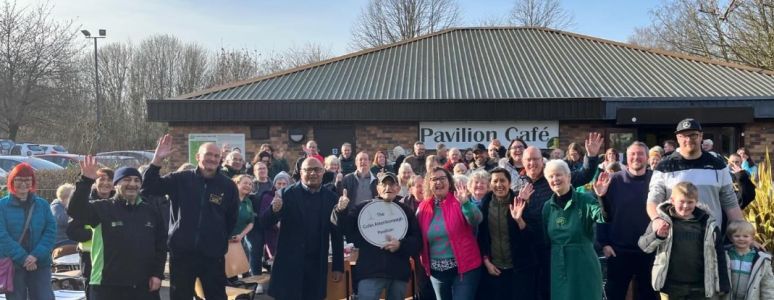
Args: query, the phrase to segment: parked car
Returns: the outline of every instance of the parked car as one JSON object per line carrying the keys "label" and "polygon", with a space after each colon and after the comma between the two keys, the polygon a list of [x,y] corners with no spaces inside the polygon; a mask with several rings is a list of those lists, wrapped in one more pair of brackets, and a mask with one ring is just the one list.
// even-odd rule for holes
{"label": "parked car", "polygon": [[0,156],[0,169],[6,172],[10,172],[15,166],[23,162],[29,163],[34,170],[59,170],[63,169],[61,166],[45,160],[33,157],[23,156]]}
{"label": "parked car", "polygon": [[16,143],[11,150],[10,155],[19,155],[30,156],[38,154],[44,154],[44,149],[37,144],[25,143]]}
{"label": "parked car", "polygon": [[42,159],[56,164],[64,168],[72,166],[78,166],[78,162],[83,160],[85,156],[84,155],[70,154],[42,154],[40,155],[34,155],[33,157]]}
{"label": "parked car", "polygon": [[11,150],[15,144],[16,143],[12,140],[6,139],[0,139],[0,155],[10,155]]}
{"label": "parked car", "polygon": [[138,159],[134,157],[129,156],[111,155],[97,155],[96,158],[97,162],[107,167],[115,169],[121,167],[132,167],[136,168],[142,165]]}
{"label": "parked car", "polygon": [[152,151],[128,150],[123,151],[119,151],[103,152],[95,154],[98,156],[108,156],[115,155],[124,156],[128,156],[136,158],[141,164],[147,164],[151,162],[153,158],[154,152]]}
{"label": "parked car", "polygon": [[[127,166],[130,167],[136,167],[140,166],[139,161],[135,158],[127,156],[118,156],[115,155],[111,156],[96,156],[97,163],[102,167],[106,167],[114,169]],[[85,157],[84,155],[70,154],[44,154],[40,155],[35,155],[34,157],[46,160],[65,168],[72,166],[77,166],[79,161],[83,161]]]}
{"label": "parked car", "polygon": [[48,144],[40,144],[41,148],[44,150],[44,154],[52,154],[65,153],[63,154],[69,153],[64,147],[60,145]]}

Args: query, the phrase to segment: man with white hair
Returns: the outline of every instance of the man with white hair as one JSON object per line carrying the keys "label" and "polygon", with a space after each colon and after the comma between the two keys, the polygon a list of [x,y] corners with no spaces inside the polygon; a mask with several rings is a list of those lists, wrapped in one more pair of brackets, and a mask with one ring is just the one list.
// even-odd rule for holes
{"label": "man with white hair", "polygon": [[719,154],[713,151],[714,143],[712,140],[713,139],[704,139],[701,146],[702,150],[711,154],[716,157],[721,158]]}
{"label": "man with white hair", "polygon": [[223,168],[222,166],[221,171],[227,178],[232,178],[237,175],[245,173],[242,170],[244,166],[245,162],[241,153],[237,151],[230,151],[226,156],[223,163]]}

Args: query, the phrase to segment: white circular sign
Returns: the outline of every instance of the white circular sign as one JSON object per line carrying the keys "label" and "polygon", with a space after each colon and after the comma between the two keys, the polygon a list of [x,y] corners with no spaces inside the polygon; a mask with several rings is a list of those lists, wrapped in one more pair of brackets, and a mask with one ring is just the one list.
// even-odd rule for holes
{"label": "white circular sign", "polygon": [[365,205],[361,210],[358,216],[358,228],[361,235],[368,243],[381,248],[388,242],[388,236],[393,239],[400,240],[404,238],[408,229],[408,220],[406,215],[402,208],[396,203],[384,201],[374,201]]}

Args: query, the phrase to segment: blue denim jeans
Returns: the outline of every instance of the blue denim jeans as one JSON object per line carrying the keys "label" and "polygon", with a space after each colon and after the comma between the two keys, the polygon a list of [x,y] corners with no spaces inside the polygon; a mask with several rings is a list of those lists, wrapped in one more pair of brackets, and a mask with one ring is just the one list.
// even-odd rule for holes
{"label": "blue denim jeans", "polygon": [[379,300],[382,291],[386,289],[385,300],[401,300],[405,297],[409,282],[390,279],[380,278],[368,278],[366,279],[361,279],[358,283],[358,300]]}
{"label": "blue denim jeans", "polygon": [[456,268],[441,272],[431,271],[431,281],[437,300],[470,300],[475,298],[476,293],[481,274],[481,267],[465,272],[461,277]]}
{"label": "blue denim jeans", "polygon": [[13,281],[14,285],[14,292],[5,294],[6,299],[11,300],[25,300],[29,299],[42,300],[54,300],[54,297],[51,282],[51,273],[50,266],[40,266],[34,271],[28,271],[21,267],[15,265]]}

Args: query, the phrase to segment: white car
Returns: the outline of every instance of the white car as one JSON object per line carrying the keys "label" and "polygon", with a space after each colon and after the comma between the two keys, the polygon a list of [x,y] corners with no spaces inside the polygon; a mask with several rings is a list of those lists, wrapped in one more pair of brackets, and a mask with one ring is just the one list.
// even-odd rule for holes
{"label": "white car", "polygon": [[44,151],[43,155],[44,154],[65,154],[70,153],[64,147],[60,145],[48,144],[40,144],[40,146]]}
{"label": "white car", "polygon": [[15,166],[23,162],[27,163],[35,170],[62,170],[62,167],[54,163],[41,159],[33,157],[21,156],[0,156],[0,169],[6,172],[10,172]]}
{"label": "white car", "polygon": [[37,144],[27,143],[16,143],[10,151],[10,155],[17,155],[30,156],[38,154],[44,154],[44,150],[41,146]]}
{"label": "white car", "polygon": [[123,151],[117,151],[105,152],[97,153],[96,156],[127,156],[135,158],[139,161],[140,164],[148,164],[153,158],[154,152],[150,151],[130,150]]}

